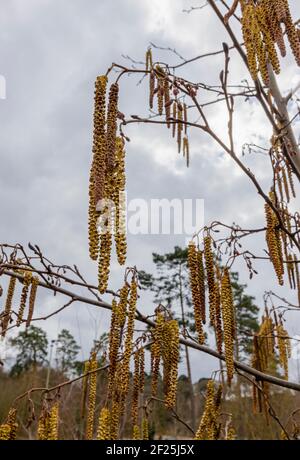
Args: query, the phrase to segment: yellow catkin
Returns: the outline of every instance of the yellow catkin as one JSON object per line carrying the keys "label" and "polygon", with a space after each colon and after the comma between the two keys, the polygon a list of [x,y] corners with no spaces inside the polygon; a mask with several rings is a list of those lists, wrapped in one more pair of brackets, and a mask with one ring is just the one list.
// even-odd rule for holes
{"label": "yellow catkin", "polygon": [[140,358],[139,354],[139,350],[135,352],[134,357],[134,365],[133,386],[132,392],[131,409],[131,413],[132,421],[133,425],[137,425],[138,421],[138,411],[139,389],[139,362]]}
{"label": "yellow catkin", "polygon": [[142,393],[144,392],[145,382],[145,352],[143,346],[139,351],[139,389],[140,393]]}
{"label": "yellow catkin", "polygon": [[108,408],[104,407],[100,412],[98,429],[97,436],[97,440],[109,440],[111,439],[110,434],[110,422],[109,424],[110,418],[110,413]]}
{"label": "yellow catkin", "polygon": [[59,419],[59,406],[58,402],[55,402],[52,407],[50,411],[49,418],[49,424],[47,440],[58,440]]}
{"label": "yellow catkin", "polygon": [[1,424],[0,427],[0,441],[9,440],[10,440],[10,436],[11,428],[9,424]]}
{"label": "yellow catkin", "polygon": [[288,335],[282,324],[278,324],[276,327],[277,342],[279,354],[279,361],[284,371],[284,378],[288,380],[288,357],[289,359],[291,353],[290,342]]}
{"label": "yellow catkin", "polygon": [[204,237],[204,255],[206,267],[207,281],[209,293],[209,304],[210,324],[214,326],[215,320],[214,302],[215,298],[215,282],[214,263],[214,259],[212,249],[212,238],[208,235]]}
{"label": "yellow catkin", "polygon": [[11,408],[9,411],[7,418],[7,423],[10,427],[10,434],[9,439],[11,440],[15,440],[17,437],[17,431],[18,427],[17,418],[17,411],[15,408]]}
{"label": "yellow catkin", "polygon": [[111,412],[110,417],[110,440],[114,440],[118,439],[119,428],[120,420],[120,414],[121,410],[120,401],[114,400],[112,404]]}
{"label": "yellow catkin", "polygon": [[117,136],[116,145],[116,160],[114,174],[113,200],[115,208],[114,217],[114,236],[118,261],[120,265],[125,265],[127,248],[126,235],[126,225],[125,195],[125,184],[126,180],[125,175],[125,151],[123,139]]}
{"label": "yellow catkin", "polygon": [[118,351],[119,347],[120,337],[120,327],[119,323],[118,312],[119,306],[115,299],[113,299],[112,304],[112,312],[110,329],[109,338],[109,362],[110,364],[108,376],[108,393],[109,397],[112,393],[114,384],[115,375],[117,364]]}
{"label": "yellow catkin", "polygon": [[15,291],[16,282],[16,278],[15,277],[11,277],[9,282],[7,295],[4,309],[2,322],[1,327],[2,325],[2,329],[1,333],[3,338],[6,334],[7,328],[9,324],[11,315],[12,305],[13,296]]}
{"label": "yellow catkin", "polygon": [[[97,372],[93,372],[90,374],[89,383],[88,406],[88,411],[86,429],[86,439],[89,440],[93,439],[95,410],[96,402],[97,377]],[[95,351],[92,355],[90,362],[90,371],[95,371],[97,368],[97,360]]]}
{"label": "yellow catkin", "polygon": [[17,316],[17,320],[16,324],[18,328],[21,324],[23,320],[23,316],[26,305],[27,298],[28,292],[32,277],[32,273],[28,271],[26,271],[24,275],[23,284],[23,286],[21,294],[20,304]]}
{"label": "yellow catkin", "polygon": [[[89,375],[85,375],[84,376],[82,379],[81,398],[81,418],[84,418],[85,414],[86,404],[86,400],[88,387]],[[83,373],[86,374],[90,371],[90,360],[86,360],[84,364],[84,369]]]}
{"label": "yellow catkin", "polygon": [[[204,274],[202,273],[203,280],[201,278],[201,256],[198,256],[197,249],[195,244],[192,240],[188,246],[188,260],[189,276],[192,295],[192,299],[194,308],[194,313],[195,325],[198,336],[198,340],[202,345],[204,342],[204,335],[202,323],[203,319],[203,309],[205,313],[205,297],[204,300],[204,307],[203,304],[203,287],[202,283],[204,283]],[[205,321],[205,315],[204,318]]]}
{"label": "yellow catkin", "polygon": [[133,440],[140,440],[141,438],[141,436],[140,429],[138,425],[134,425],[133,428]]}
{"label": "yellow catkin", "polygon": [[110,88],[109,94],[109,98],[107,116],[107,166],[108,172],[112,170],[114,166],[115,162],[116,141],[117,125],[118,104],[118,100],[119,88],[118,83],[113,83]]}
{"label": "yellow catkin", "polygon": [[[98,265],[98,275],[99,291],[102,295],[107,289],[110,270],[111,251],[112,243],[112,237],[111,224],[108,224],[107,229],[101,234],[100,239],[100,253]],[[111,220],[111,216],[109,216],[107,220]]]}
{"label": "yellow catkin", "polygon": [[221,283],[221,306],[224,334],[225,357],[226,363],[228,384],[230,385],[231,381],[233,377],[234,369],[234,334],[234,327],[233,304],[233,298],[231,285],[229,271],[227,267],[224,270]]}
{"label": "yellow catkin", "polygon": [[129,383],[130,359],[132,351],[133,343],[134,325],[136,309],[137,297],[137,282],[134,277],[131,282],[130,289],[129,306],[128,313],[127,328],[125,340],[125,347],[123,361],[122,366],[121,389],[124,398],[127,394]]}
{"label": "yellow catkin", "polygon": [[214,301],[215,321],[215,325],[214,325],[216,341],[217,349],[220,354],[222,354],[223,332],[222,323],[221,306],[220,289],[219,282],[217,279],[215,283],[214,296]]}
{"label": "yellow catkin", "polygon": [[164,344],[168,347],[168,363],[169,367],[168,374],[168,381],[166,390],[165,403],[166,407],[170,409],[174,407],[176,403],[176,399],[178,376],[179,348],[179,328],[177,320],[172,320],[165,324],[168,326],[168,344]]}
{"label": "yellow catkin", "polygon": [[26,327],[28,327],[30,326],[34,311],[35,302],[37,291],[37,290],[39,283],[39,279],[36,275],[32,277],[31,286],[29,300],[29,306],[27,318],[26,323]]}
{"label": "yellow catkin", "polygon": [[129,291],[129,287],[127,283],[121,288],[120,293],[120,300],[118,306],[118,319],[121,330],[123,329],[126,320],[126,316],[127,302]]}
{"label": "yellow catkin", "polygon": [[37,431],[37,436],[39,440],[46,440],[48,439],[49,429],[49,413],[44,409],[43,408],[39,417]]}
{"label": "yellow catkin", "polygon": [[155,328],[152,334],[153,338],[153,342],[151,345],[151,375],[152,379],[151,384],[151,394],[154,398],[156,396],[157,392],[159,373],[160,364],[161,360],[161,345],[163,338],[164,317],[161,312],[157,311],[156,315]]}
{"label": "yellow catkin", "polygon": [[145,416],[142,421],[142,434],[143,440],[149,440],[149,429],[148,420]]}
{"label": "yellow catkin", "polygon": [[236,433],[234,428],[233,427],[229,427],[227,433],[226,440],[235,440],[236,438]]}
{"label": "yellow catkin", "polygon": [[[268,246],[269,254],[272,263],[280,285],[283,285],[283,277],[284,271],[281,242],[280,233],[279,229],[277,228],[278,222],[277,217],[271,207],[267,202],[265,205],[265,213],[267,226],[266,233],[266,241]],[[274,197],[273,193],[270,193],[270,198],[273,203],[274,201]]]}
{"label": "yellow catkin", "polygon": [[203,440],[208,439],[210,433],[209,432],[214,411],[214,407],[215,389],[214,380],[209,380],[207,384],[206,397],[205,405],[203,413],[197,430],[195,436],[194,440]]}
{"label": "yellow catkin", "polygon": [[200,293],[200,303],[201,315],[202,323],[205,324],[206,322],[206,305],[205,284],[205,276],[203,260],[203,252],[198,249],[197,254],[198,276],[198,289]]}

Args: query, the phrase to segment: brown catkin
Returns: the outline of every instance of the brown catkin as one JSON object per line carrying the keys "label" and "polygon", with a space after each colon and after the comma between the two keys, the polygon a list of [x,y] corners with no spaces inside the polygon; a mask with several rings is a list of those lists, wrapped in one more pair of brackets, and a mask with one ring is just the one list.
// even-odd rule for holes
{"label": "brown catkin", "polygon": [[106,98],[107,76],[103,75],[97,77],[95,84],[94,119],[93,146],[93,169],[94,191],[94,205],[97,206],[97,203],[104,198],[106,166],[107,144],[105,125],[106,121]]}
{"label": "brown catkin", "polygon": [[11,315],[12,306],[12,302],[15,290],[16,282],[16,278],[14,277],[10,277],[10,281],[9,282],[7,295],[4,309],[2,322],[1,327],[2,325],[2,330],[1,332],[3,338],[6,334],[7,328],[9,324]]}
{"label": "brown catkin", "polygon": [[215,284],[215,288],[214,293],[215,297],[214,301],[215,319],[215,325],[214,325],[216,341],[217,349],[220,354],[222,354],[223,333],[222,324],[221,309],[221,305],[220,290],[219,281],[217,280]]}
{"label": "brown catkin", "polygon": [[140,393],[142,393],[144,392],[145,382],[145,352],[143,347],[139,349],[139,389]]}
{"label": "brown catkin", "polygon": [[215,320],[214,302],[215,298],[215,284],[214,263],[214,259],[211,245],[212,245],[212,238],[208,235],[204,237],[204,255],[206,267],[207,281],[209,293],[209,304],[210,324],[214,326]]}
{"label": "brown catkin", "polygon": [[173,117],[172,124],[172,137],[174,138],[176,134],[176,128],[177,110],[177,101],[174,101],[172,107],[172,119]]}
{"label": "brown catkin", "polygon": [[202,323],[205,324],[206,322],[206,306],[205,285],[205,276],[203,260],[203,252],[198,249],[197,254],[198,276],[198,288],[200,295],[200,303],[201,315]]}
{"label": "brown catkin", "polygon": [[168,128],[170,128],[171,107],[170,90],[170,85],[167,77],[164,80],[164,101],[165,113],[167,125]]}
{"label": "brown catkin", "polygon": [[94,424],[95,411],[96,401],[97,377],[97,372],[92,372],[97,369],[97,359],[96,354],[94,351],[90,360],[90,369],[91,373],[89,377],[89,381],[88,404],[88,411],[86,429],[86,440],[93,440]]}
{"label": "brown catkin", "polygon": [[104,407],[100,412],[98,429],[97,436],[97,440],[109,440],[111,439],[110,434],[110,412],[108,408]]}
{"label": "brown catkin", "polygon": [[149,105],[150,109],[153,109],[154,96],[155,88],[155,73],[153,69],[150,73],[149,82]]}
{"label": "brown catkin", "polygon": [[109,98],[107,116],[107,166],[108,172],[112,171],[115,163],[116,140],[117,126],[118,103],[118,99],[119,89],[118,83],[113,83],[110,88],[109,94]]}
{"label": "brown catkin", "polygon": [[161,359],[162,346],[164,322],[164,318],[161,312],[157,311],[156,314],[155,328],[152,334],[153,336],[153,342],[151,345],[151,375],[152,379],[151,384],[151,396],[155,397],[157,392],[158,381],[159,375],[159,371]]}
{"label": "brown catkin", "polygon": [[33,276],[31,282],[31,286],[29,300],[29,306],[27,318],[26,323],[26,328],[30,326],[34,311],[35,302],[37,291],[37,290],[39,283],[39,279],[37,276]]}
{"label": "brown catkin", "polygon": [[182,124],[183,116],[183,108],[181,103],[178,103],[177,112],[177,137],[178,153],[180,153],[181,152],[182,140],[183,122]]}
{"label": "brown catkin", "polygon": [[152,52],[151,48],[148,48],[146,53],[146,57],[145,62],[146,60],[146,71],[147,71],[151,70],[153,65]]}
{"label": "brown catkin", "polygon": [[233,305],[233,298],[229,272],[227,266],[224,270],[221,283],[221,306],[224,334],[225,358],[226,363],[228,384],[230,385],[231,381],[233,377],[234,369],[234,351],[233,347],[234,341],[234,334],[233,336],[234,328]]}
{"label": "brown catkin", "polygon": [[191,241],[188,246],[188,259],[189,275],[190,283],[192,294],[192,298],[194,309],[194,313],[195,325],[198,336],[199,343],[204,344],[204,335],[202,323],[203,319],[202,315],[205,308],[205,298],[204,301],[204,309],[203,306],[203,294],[200,290],[202,287],[202,280],[200,283],[200,274],[201,269],[200,265],[202,256],[198,256],[198,255],[195,243]]}
{"label": "brown catkin", "polygon": [[120,299],[118,307],[118,316],[119,324],[122,331],[123,328],[126,320],[126,316],[127,302],[129,291],[130,290],[128,285],[127,283],[121,288],[120,293]]}
{"label": "brown catkin", "polygon": [[291,353],[290,342],[288,335],[282,324],[277,324],[276,327],[277,342],[279,354],[279,361],[284,371],[284,378],[288,380],[288,357],[289,359]]}
{"label": "brown catkin", "polygon": [[32,273],[28,271],[26,271],[24,275],[23,282],[23,286],[21,294],[20,304],[17,316],[17,319],[16,324],[18,328],[21,324],[23,320],[23,316],[26,305],[27,298],[28,292],[32,277]]}
{"label": "brown catkin", "polygon": [[115,208],[114,217],[115,222],[114,225],[114,236],[118,261],[120,265],[125,265],[127,248],[126,235],[126,224],[125,193],[125,185],[126,181],[125,174],[125,151],[123,138],[117,137],[116,142],[116,160],[114,174],[114,180],[113,199]]}

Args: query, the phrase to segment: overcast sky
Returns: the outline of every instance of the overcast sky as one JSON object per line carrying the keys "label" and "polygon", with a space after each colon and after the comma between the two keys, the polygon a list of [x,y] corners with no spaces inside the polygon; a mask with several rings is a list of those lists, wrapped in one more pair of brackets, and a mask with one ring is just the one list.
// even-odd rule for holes
{"label": "overcast sky", "polygon": [[[182,12],[192,4],[184,0],[25,0],[0,0],[0,72],[6,79],[7,90],[6,99],[0,101],[1,128],[0,132],[1,158],[0,172],[1,206],[0,242],[38,244],[47,256],[59,264],[77,264],[92,284],[97,282],[97,266],[89,260],[87,234],[88,179],[91,159],[93,97],[95,76],[105,72],[112,62],[131,65],[122,55],[141,61],[149,43],[175,48],[185,58],[220,49],[224,40],[231,44],[209,6],[189,14]],[[235,222],[248,228],[264,226],[263,204],[250,182],[209,138],[198,132],[190,132],[191,167],[186,169],[183,159],[177,154],[176,145],[166,128],[158,128],[146,125],[129,125],[125,131],[132,141],[127,146],[127,184],[128,198],[182,198],[204,199],[205,224],[217,219],[229,224]],[[108,314],[79,304],[48,323],[47,329],[52,339],[62,327],[68,328],[80,343],[85,357],[93,340],[107,329]],[[251,142],[266,146],[272,133],[261,110],[251,101],[240,100],[236,105],[235,126],[235,146],[240,155],[242,143]],[[151,252],[163,253],[186,242],[183,236],[128,235],[128,265],[152,271]],[[135,114],[147,115],[148,86],[146,80],[137,86],[138,78],[133,76],[120,81],[120,110],[128,116]],[[278,293],[289,294],[276,286],[273,269],[263,262],[257,266],[260,275],[250,282],[244,266],[237,264],[243,282],[248,282],[248,293],[256,296],[257,302],[261,306],[263,291],[276,288]],[[182,68],[182,75],[194,81],[218,84],[218,76],[223,64],[223,56],[216,56]],[[243,159],[254,171],[267,192],[271,184],[268,159],[258,154]],[[192,353],[194,378],[205,376],[218,367],[217,362],[204,354]],[[286,93],[299,79],[299,72],[289,55],[279,82]],[[209,108],[208,113],[212,124],[220,135],[226,140],[226,120],[223,105]],[[232,53],[230,83],[237,84],[249,76],[236,54]],[[124,272],[113,259],[110,287],[118,290]],[[40,297],[40,310],[49,312],[59,301],[47,295]],[[156,59],[180,64],[180,57],[164,51],[154,51]],[[151,311],[151,297],[140,297],[140,311]],[[299,332],[297,316],[289,323],[291,335]],[[249,242],[249,247],[262,252],[261,239]],[[204,93],[199,96],[202,103],[209,101],[209,95]],[[290,2],[295,12],[296,0]]]}

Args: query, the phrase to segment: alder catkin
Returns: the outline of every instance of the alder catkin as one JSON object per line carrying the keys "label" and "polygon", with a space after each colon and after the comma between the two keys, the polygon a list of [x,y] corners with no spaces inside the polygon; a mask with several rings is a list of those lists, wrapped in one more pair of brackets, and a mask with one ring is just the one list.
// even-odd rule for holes
{"label": "alder catkin", "polygon": [[168,380],[166,392],[165,402],[165,406],[170,409],[174,407],[176,403],[176,399],[178,376],[179,348],[179,328],[177,320],[171,320],[164,324],[168,327],[168,344],[164,344],[168,347],[167,354],[168,352],[168,360],[167,358],[169,368],[168,373]]}
{"label": "alder catkin", "polygon": [[[280,285],[283,285],[283,280],[284,268],[283,261],[281,240],[280,235],[280,231],[277,226],[278,226],[278,219],[270,205],[267,202],[265,205],[265,213],[267,226],[266,233],[266,240],[269,252],[270,259],[272,263]],[[270,200],[274,203],[274,194],[272,191],[270,194]]]}
{"label": "alder catkin", "polygon": [[116,140],[117,126],[118,101],[119,88],[118,83],[113,83],[110,88],[109,94],[109,98],[107,116],[107,166],[108,172],[112,171],[115,163]]}
{"label": "alder catkin", "polygon": [[204,313],[204,322],[205,320],[205,298],[204,277],[203,268],[202,253],[197,252],[195,243],[191,241],[188,246],[188,263],[190,284],[192,293],[192,298],[194,309],[194,313],[195,325],[198,336],[199,343],[203,344],[205,339],[203,329],[202,322]]}
{"label": "alder catkin", "polygon": [[20,304],[17,316],[17,319],[16,324],[18,328],[21,324],[23,320],[23,316],[26,305],[27,298],[28,292],[32,277],[32,273],[28,271],[26,271],[24,275],[23,282],[23,286],[21,294]]}
{"label": "alder catkin", "polygon": [[94,351],[90,360],[90,366],[89,370],[91,373],[89,377],[89,381],[88,404],[88,410],[86,430],[86,439],[90,441],[93,437],[94,425],[95,410],[96,402],[97,377],[97,372],[92,372],[97,369],[97,359],[96,354]]}
{"label": "alder catkin", "polygon": [[59,417],[59,406],[58,402],[55,402],[52,407],[50,411],[48,423],[48,431],[47,440],[58,440]]}
{"label": "alder catkin", "polygon": [[110,440],[110,422],[109,424],[110,418],[110,412],[108,408],[104,407],[100,412],[98,429],[97,436],[97,440]]}
{"label": "alder catkin", "polygon": [[212,245],[212,238],[208,235],[204,237],[204,255],[206,267],[207,282],[208,286],[209,294],[209,304],[210,324],[213,326],[215,323],[215,313],[214,309],[215,291],[215,285],[214,262],[214,258],[211,245]]}
{"label": "alder catkin", "polygon": [[2,329],[1,333],[2,337],[5,337],[8,326],[10,321],[11,315],[12,306],[12,302],[15,290],[16,282],[16,278],[14,277],[10,277],[5,305],[4,309],[2,322],[1,327],[2,325]]}
{"label": "alder catkin", "polygon": [[221,284],[221,306],[224,334],[225,358],[227,373],[228,384],[230,385],[231,381],[233,377],[234,369],[234,324],[235,320],[233,314],[233,300],[232,289],[230,279],[229,271],[227,267],[225,267],[223,273]]}
{"label": "alder catkin", "polygon": [[27,318],[26,323],[26,328],[30,326],[34,311],[35,302],[37,291],[37,290],[39,283],[39,279],[37,276],[33,276],[31,282],[31,286],[29,300],[29,306]]}

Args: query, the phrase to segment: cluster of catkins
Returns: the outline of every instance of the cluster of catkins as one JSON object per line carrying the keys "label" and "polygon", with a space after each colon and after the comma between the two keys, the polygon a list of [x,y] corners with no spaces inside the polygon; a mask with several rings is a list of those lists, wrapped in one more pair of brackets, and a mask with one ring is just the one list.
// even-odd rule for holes
{"label": "cluster of catkins", "polygon": [[183,157],[185,157],[187,167],[189,167],[190,159],[189,140],[187,134],[187,105],[178,99],[179,90],[175,80],[171,81],[170,76],[165,69],[158,65],[153,65],[153,62],[151,49],[148,49],[146,53],[146,71],[149,72],[149,106],[152,111],[153,108],[155,95],[157,99],[157,113],[162,116],[165,111],[166,124],[169,129],[172,125],[172,136],[176,139],[178,147],[178,153],[183,153]]}
{"label": "cluster of catkins", "polygon": [[38,440],[58,440],[59,438],[58,430],[59,426],[59,404],[56,400],[49,409],[46,405],[42,409],[38,423]]}
{"label": "cluster of catkins", "polygon": [[[206,397],[204,410],[197,430],[195,436],[195,440],[217,440],[222,438],[222,425],[219,420],[222,397],[222,392],[223,390],[222,385],[218,385],[217,389],[215,388],[215,384],[214,380],[209,380],[207,384]],[[231,425],[227,425],[225,432],[225,440],[235,440],[235,431]]]}
{"label": "cluster of catkins", "polygon": [[173,319],[167,319],[165,314],[157,308],[156,317],[156,323],[155,328],[152,332],[153,340],[151,347],[151,364],[152,386],[152,396],[155,397],[157,392],[160,364],[163,364],[163,379],[165,398],[165,406],[170,409],[174,407],[176,403],[178,373],[179,353],[179,326],[177,321]]}
{"label": "cluster of catkins", "polygon": [[205,235],[203,242],[203,252],[198,249],[193,241],[190,242],[188,248],[188,263],[192,296],[194,311],[195,325],[198,336],[199,343],[203,345],[205,338],[203,327],[206,321],[205,278],[206,276],[209,298],[209,317],[210,325],[214,328],[218,352],[221,354],[224,344],[228,381],[229,385],[233,377],[234,369],[234,358],[233,358],[235,334],[235,316],[232,291],[229,270],[225,267],[222,271],[216,261],[213,253],[212,244],[212,239],[210,235]]}
{"label": "cluster of catkins", "polygon": [[[25,270],[21,268],[15,271],[23,276],[22,283],[23,287],[22,288],[16,322],[17,328],[25,321],[26,323],[26,327],[30,326],[34,311],[36,295],[39,282],[39,278],[33,274],[30,270]],[[13,302],[16,286],[17,278],[11,275],[8,287],[7,295],[3,312],[1,315],[1,320],[0,324],[2,337],[5,337],[8,328],[11,321]],[[26,307],[29,289],[30,289],[29,299],[28,304],[28,310],[26,319],[24,320],[24,314]]]}
{"label": "cluster of catkins", "polygon": [[[274,183],[275,187],[270,196],[271,201],[275,204],[280,214],[283,225],[287,229],[290,234],[294,234],[296,239],[298,234],[298,230],[300,226],[300,218],[299,213],[291,214],[288,206],[292,198],[296,198],[296,194],[293,180],[292,167],[286,160],[284,153],[286,146],[282,139],[273,136],[271,140],[271,147],[270,151],[274,174]],[[281,243],[277,243],[279,252],[282,246],[282,254],[279,253],[279,259],[282,258],[286,267],[289,283],[291,289],[296,289],[298,293],[298,300],[300,304],[300,280],[298,263],[296,263],[297,255],[294,250],[295,245],[290,235],[281,229],[276,231],[276,229],[272,231],[272,221],[274,226],[278,225],[278,220],[271,209],[270,212],[270,206],[266,206],[266,214],[268,226],[267,235],[267,239],[269,251],[274,267],[276,266],[276,274],[281,275],[280,282],[283,283],[282,272],[282,268],[278,260],[278,255],[274,254],[272,243],[274,248],[274,235],[275,239],[280,237]],[[300,244],[300,238],[298,240]]]}
{"label": "cluster of catkins", "polygon": [[108,283],[113,234],[115,242],[118,261],[121,265],[125,264],[127,247],[126,243],[125,214],[124,204],[125,180],[125,152],[123,138],[117,137],[118,101],[118,83],[113,83],[110,88],[108,99],[108,106],[106,111],[106,100],[107,76],[103,75],[96,78],[95,86],[94,115],[93,152],[89,186],[89,249],[91,260],[98,260],[99,266],[98,276],[99,280],[99,290],[102,294],[106,291]]}
{"label": "cluster of catkins", "polygon": [[[288,360],[291,355],[291,346],[288,334],[283,325],[282,318],[278,319],[276,313],[273,311],[273,319],[266,307],[265,313],[262,317],[260,328],[253,338],[253,350],[251,364],[253,368],[265,373],[269,373],[277,360],[277,354],[279,363],[283,369],[284,373],[284,378],[288,380]],[[261,412],[264,410],[266,416],[268,416],[268,409],[266,399],[268,399],[269,391],[269,387],[267,382],[261,381],[253,385],[253,406],[254,412]],[[262,397],[262,392],[266,396]]]}
{"label": "cluster of catkins", "polygon": [[242,15],[242,30],[247,54],[247,58],[250,72],[255,81],[259,71],[265,84],[269,86],[269,81],[268,62],[277,74],[280,73],[280,64],[276,47],[277,46],[282,57],[286,56],[286,49],[284,37],[286,33],[291,49],[295,57],[297,64],[300,65],[300,41],[296,26],[295,26],[290,12],[288,0],[240,0]]}
{"label": "cluster of catkins", "polygon": [[[291,289],[297,289],[298,295],[298,299],[300,302],[300,283],[299,268],[297,262],[297,256],[293,249],[295,245],[290,235],[296,234],[295,230],[297,230],[300,224],[298,213],[292,216],[284,200],[283,202],[281,195],[273,188],[269,194],[270,203],[265,203],[266,233],[265,233],[269,256],[272,263],[280,285],[284,285],[284,280],[285,266],[287,270],[288,278]],[[278,187],[278,178],[275,182],[276,188]],[[280,221],[278,216],[280,216],[281,222]]]}
{"label": "cluster of catkins", "polygon": [[[140,347],[134,352],[133,348],[135,313],[136,315],[137,291],[138,286],[136,277],[134,274],[130,284],[125,283],[120,291],[119,300],[113,300],[108,353],[109,363],[108,383],[106,404],[100,412],[97,433],[97,439],[102,440],[113,440],[118,439],[119,429],[121,417],[124,412],[126,400],[129,394],[130,374],[130,362],[132,354],[134,353],[134,367],[133,386],[131,398],[131,410],[133,429],[133,439],[139,439],[145,434],[145,430],[140,430],[139,424],[139,397],[144,393],[144,378],[145,374],[144,365],[144,348]],[[92,439],[94,427],[94,415],[93,418],[88,416],[87,427],[87,439]],[[89,396],[88,409],[89,414],[95,413],[94,396],[94,390],[92,393],[92,403]],[[84,386],[89,385],[91,390],[91,383],[85,382]],[[87,393],[85,388],[83,388],[83,395]],[[143,421],[142,427],[146,424]],[[96,379],[94,387],[96,388]]]}

